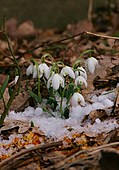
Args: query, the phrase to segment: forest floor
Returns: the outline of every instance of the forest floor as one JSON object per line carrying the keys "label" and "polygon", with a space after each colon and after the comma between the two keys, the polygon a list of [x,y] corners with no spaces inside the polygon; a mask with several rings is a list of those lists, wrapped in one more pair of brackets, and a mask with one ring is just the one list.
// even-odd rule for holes
{"label": "forest floor", "polygon": [[[9,109],[9,113],[6,117],[5,120],[0,129],[0,170],[8,170],[15,169],[22,170],[59,169],[72,169],[107,170],[119,170],[119,36],[119,24],[117,20],[119,16],[119,11],[112,10],[110,14],[104,9],[102,16],[98,12],[93,16],[92,21],[85,20],[72,24],[67,25],[66,29],[61,31],[56,28],[43,30],[36,28],[31,21],[26,21],[17,26],[17,20],[13,18],[7,21],[6,24],[7,33],[16,59],[20,68],[21,74],[22,75],[21,82],[22,90],[15,97]],[[39,64],[41,61],[41,56],[46,53],[50,53],[54,58],[53,62],[62,61],[71,67],[80,54],[87,50],[93,50],[92,56],[98,60],[99,65],[94,74],[88,73],[88,80],[87,78],[88,87],[81,90],[87,104],[86,107],[74,108],[68,119],[62,119],[57,116],[55,118],[40,114],[40,110],[38,106],[31,98],[26,90],[26,69],[29,65],[32,58],[34,58]],[[0,100],[0,115],[4,113],[5,108],[4,102],[7,103],[10,97],[9,92],[9,87],[14,90],[15,86],[14,78],[15,76],[15,64],[3,32],[1,27],[0,36],[0,86],[2,86],[8,74],[10,75],[10,80],[3,94],[4,100]],[[80,60],[86,60],[89,54],[84,54]],[[29,80],[31,88],[34,82]],[[79,115],[82,113],[84,114],[83,118]],[[33,121],[34,125],[28,124]]]}

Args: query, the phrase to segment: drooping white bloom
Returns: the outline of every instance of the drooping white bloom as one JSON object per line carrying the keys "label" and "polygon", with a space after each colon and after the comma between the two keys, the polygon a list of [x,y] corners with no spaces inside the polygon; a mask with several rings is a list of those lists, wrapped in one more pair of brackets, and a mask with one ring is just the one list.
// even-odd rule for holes
{"label": "drooping white bloom", "polygon": [[75,74],[72,68],[68,66],[64,66],[66,67],[63,67],[60,74],[62,75],[60,76],[67,76],[67,75],[72,78],[75,79]]}
{"label": "drooping white bloom", "polygon": [[33,74],[33,78],[37,78],[37,70],[36,65],[31,64],[27,69],[26,71],[26,75],[28,75]]}
{"label": "drooping white bloom", "polygon": [[19,78],[18,74],[16,77],[15,75],[14,83],[16,84]]}
{"label": "drooping white bloom", "polygon": [[53,74],[49,79],[47,83],[47,87],[48,89],[51,85],[52,86],[54,90],[58,90],[61,84],[62,87],[64,87],[64,78],[58,74]]}
{"label": "drooping white bloom", "polygon": [[87,87],[87,82],[84,77],[80,76],[78,76],[75,80],[76,87],[78,85],[82,85],[84,82],[85,87]]}
{"label": "drooping white bloom", "polygon": [[38,69],[40,73],[39,72],[40,75],[40,79],[43,75],[44,73],[44,76],[48,79],[50,74],[50,70],[46,63],[41,63],[38,67]]}
{"label": "drooping white bloom", "polygon": [[26,70],[26,74],[27,76],[33,73],[33,64],[30,64],[28,68]]}
{"label": "drooping white bloom", "polygon": [[72,106],[74,106],[75,107],[79,105],[79,104],[83,106],[85,106],[85,102],[84,98],[80,93],[76,92],[77,93],[74,93],[70,100],[71,107]]}
{"label": "drooping white bloom", "polygon": [[85,78],[87,81],[87,74],[85,69],[81,66],[82,67],[78,67],[77,70],[76,72],[75,70],[75,75],[76,77],[80,75],[81,76]]}
{"label": "drooping white bloom", "polygon": [[86,62],[86,66],[90,73],[91,72],[93,74],[95,70],[98,65],[98,60],[93,57],[91,57],[87,59]]}

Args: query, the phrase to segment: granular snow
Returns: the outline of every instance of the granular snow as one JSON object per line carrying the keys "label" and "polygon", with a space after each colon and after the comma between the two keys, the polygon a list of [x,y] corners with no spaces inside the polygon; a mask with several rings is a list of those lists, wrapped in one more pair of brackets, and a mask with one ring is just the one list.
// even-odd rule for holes
{"label": "granular snow", "polygon": [[[115,93],[108,93],[106,94],[102,94],[99,96],[94,95],[91,99],[93,102],[94,103],[90,104],[87,103],[85,107],[80,106],[80,105],[76,107],[72,107],[70,110],[69,118],[67,119],[63,119],[59,117],[57,113],[53,112],[54,115],[56,115],[56,117],[51,117],[48,113],[44,112],[43,111],[40,107],[38,107],[35,109],[32,107],[27,107],[24,112],[20,112],[16,113],[13,111],[11,111],[5,120],[11,120],[9,119],[16,120],[21,120],[26,121],[30,123],[31,121],[35,124],[33,125],[37,127],[48,137],[51,137],[55,139],[56,140],[63,139],[65,135],[66,136],[71,135],[69,134],[77,131],[78,133],[85,132],[90,132],[95,135],[99,133],[105,132],[109,132],[109,131],[119,127],[115,119],[108,120],[102,121],[96,120],[92,126],[90,123],[91,122],[87,122],[83,127],[81,122],[85,115],[88,115],[92,110],[108,108],[113,106],[114,102],[113,102],[116,96]],[[65,127],[70,127],[72,128],[72,132],[71,132]]]}

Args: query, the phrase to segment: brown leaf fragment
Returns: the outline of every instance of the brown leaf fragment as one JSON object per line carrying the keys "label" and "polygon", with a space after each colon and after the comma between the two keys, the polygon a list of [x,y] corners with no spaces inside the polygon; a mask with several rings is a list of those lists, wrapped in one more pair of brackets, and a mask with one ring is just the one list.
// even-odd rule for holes
{"label": "brown leaf fragment", "polygon": [[116,141],[117,133],[118,133],[117,130],[111,130],[113,131],[109,132],[109,135],[108,133],[105,139],[104,138],[103,144],[107,144],[111,142],[115,142]]}
{"label": "brown leaf fragment", "polygon": [[32,127],[32,132],[35,134],[42,135],[40,136],[45,136],[45,135],[41,130],[40,131],[38,127]]}
{"label": "brown leaf fragment", "polygon": [[102,109],[99,109],[97,110],[92,111],[89,113],[89,117],[91,121],[91,124],[93,124],[97,118],[101,119],[102,120],[106,118],[107,116],[106,111]]}
{"label": "brown leaf fragment", "polygon": [[0,132],[10,130],[14,128],[19,127],[19,128],[18,132],[20,133],[24,133],[29,130],[30,126],[31,127],[29,123],[23,121],[17,120],[10,120],[12,121],[8,121],[4,122],[4,126],[0,129]]}

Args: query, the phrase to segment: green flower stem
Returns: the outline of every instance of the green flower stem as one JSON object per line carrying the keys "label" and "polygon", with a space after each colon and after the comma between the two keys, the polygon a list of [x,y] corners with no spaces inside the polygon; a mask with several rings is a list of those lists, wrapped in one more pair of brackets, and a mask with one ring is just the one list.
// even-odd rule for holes
{"label": "green flower stem", "polygon": [[62,92],[60,105],[60,109],[61,117],[63,117],[63,111],[62,107],[63,99],[65,91],[66,88],[64,88]]}
{"label": "green flower stem", "polygon": [[46,53],[42,56],[41,61],[43,63],[45,63],[46,58],[48,58],[52,61],[50,62],[53,62],[53,58],[51,54],[47,53]]}
{"label": "green flower stem", "polygon": [[41,103],[41,98],[40,85],[40,76],[39,78],[40,74],[39,76],[38,66],[37,66],[38,78],[38,96],[40,100],[39,102]]}
{"label": "green flower stem", "polygon": [[4,108],[6,108],[6,104],[4,98],[5,97],[2,97],[3,105],[4,103]]}

